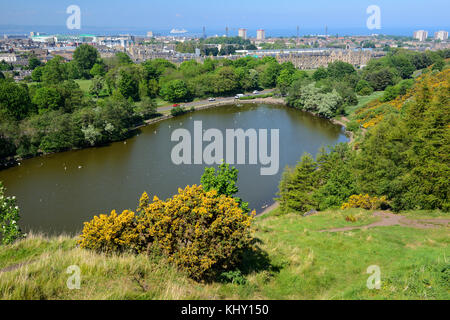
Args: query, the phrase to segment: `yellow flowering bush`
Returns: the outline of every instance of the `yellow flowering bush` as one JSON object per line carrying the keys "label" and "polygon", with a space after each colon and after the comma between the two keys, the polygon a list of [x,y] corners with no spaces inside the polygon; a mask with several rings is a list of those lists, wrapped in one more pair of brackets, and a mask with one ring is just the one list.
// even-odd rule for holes
{"label": "yellow flowering bush", "polygon": [[135,214],[130,211],[125,211],[119,215],[114,211],[112,211],[111,215],[105,215],[95,216],[93,220],[84,224],[84,228],[78,244],[83,248],[94,250],[98,252],[104,252],[108,253],[117,252],[121,252],[125,250],[137,250],[139,243],[139,227],[136,222]]}
{"label": "yellow flowering bush", "polygon": [[146,208],[140,208],[143,212],[139,219],[148,248],[156,249],[164,254],[172,262],[196,280],[207,278],[215,274],[215,272],[231,268],[238,262],[241,251],[249,246],[252,240],[250,229],[254,214],[245,214],[235,199],[224,195],[220,195],[214,190],[205,193],[202,186],[188,186],[183,190],[179,188],[179,193],[166,201],[159,200],[156,196]]}
{"label": "yellow flowering bush", "polygon": [[79,241],[80,247],[103,252],[120,252],[126,250],[132,250],[138,253],[152,253],[156,252],[163,255],[180,269],[188,273],[191,278],[199,280],[211,277],[222,271],[232,269],[239,261],[242,251],[249,247],[252,241],[251,232],[251,223],[255,213],[247,214],[240,208],[239,204],[234,198],[219,194],[214,190],[208,192],[204,191],[202,186],[194,186],[179,190],[178,194],[165,201],[160,200],[156,196],[151,203],[148,196],[145,192],[140,200],[136,215],[130,211],[124,211],[120,216],[113,211],[110,216],[102,215],[85,224],[83,232]]}
{"label": "yellow flowering bush", "polygon": [[341,208],[343,210],[353,208],[360,208],[368,210],[374,210],[379,209],[384,205],[387,203],[387,199],[384,196],[380,198],[376,197],[372,197],[367,194],[365,195],[361,194],[359,195],[353,195],[349,198],[348,202],[343,204]]}

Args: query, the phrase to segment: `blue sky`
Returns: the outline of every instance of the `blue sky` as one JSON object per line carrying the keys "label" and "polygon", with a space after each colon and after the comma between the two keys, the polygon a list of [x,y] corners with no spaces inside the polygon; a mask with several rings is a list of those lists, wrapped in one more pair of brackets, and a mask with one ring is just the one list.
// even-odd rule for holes
{"label": "blue sky", "polygon": [[67,18],[66,9],[71,4],[79,5],[82,12],[82,25],[93,27],[130,27],[154,30],[178,27],[200,29],[203,25],[210,29],[245,27],[251,29],[261,28],[270,29],[278,29],[295,28],[298,24],[303,28],[316,28],[328,25],[330,29],[351,27],[364,28],[367,20],[366,8],[370,5],[377,5],[381,8],[383,28],[413,27],[444,27],[449,25],[450,0],[386,0],[380,1],[368,0],[225,0],[124,0],[0,0],[0,25],[64,26]]}

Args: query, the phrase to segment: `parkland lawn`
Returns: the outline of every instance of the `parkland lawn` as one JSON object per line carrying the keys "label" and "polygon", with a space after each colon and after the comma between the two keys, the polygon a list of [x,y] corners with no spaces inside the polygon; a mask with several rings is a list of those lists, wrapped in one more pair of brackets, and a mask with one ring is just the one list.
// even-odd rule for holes
{"label": "parkland lawn", "polygon": [[[255,236],[259,242],[259,253],[246,258],[242,267],[242,275],[235,275],[232,282],[197,283],[189,279],[160,258],[128,255],[106,256],[77,248],[75,239],[69,237],[49,238],[33,235],[24,240],[9,246],[0,246],[0,299],[450,299],[450,228],[445,225],[430,229],[415,229],[408,227],[395,226],[353,230],[339,233],[319,232],[325,229],[367,225],[376,221],[371,212],[355,209],[347,211],[330,211],[304,218],[295,214],[278,216],[276,211],[255,219]],[[81,267],[81,290],[69,290],[66,285],[69,275],[66,271],[71,264]],[[366,285],[368,277],[367,268],[375,264],[381,268],[381,290],[369,290]],[[449,213],[417,211],[419,212],[401,213],[411,219],[439,218],[449,219]],[[355,223],[347,222],[345,218],[350,214],[358,218]]]}

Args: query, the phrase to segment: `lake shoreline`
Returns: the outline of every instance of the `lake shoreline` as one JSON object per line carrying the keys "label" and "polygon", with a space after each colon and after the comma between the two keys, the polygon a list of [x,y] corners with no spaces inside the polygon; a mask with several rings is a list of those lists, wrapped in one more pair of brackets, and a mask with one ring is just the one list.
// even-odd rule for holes
{"label": "lake shoreline", "polygon": [[[240,100],[234,99],[211,102],[197,107],[193,106],[193,111],[187,110],[186,113],[198,111],[215,108],[228,105],[255,104],[260,104],[281,105],[289,107],[284,99],[269,97],[267,98],[258,98],[246,100]],[[0,160],[0,171],[8,169],[15,166],[20,165],[20,161],[65,152],[105,146],[115,142],[124,141],[129,139],[133,136],[132,134],[128,137],[121,140],[108,142],[104,145],[80,148],[75,148],[58,152],[44,153],[40,153],[34,156],[24,157],[15,156],[3,159]],[[169,114],[147,120],[145,120],[142,124],[132,128],[128,128],[130,133],[144,127],[176,117]],[[354,136],[352,132],[346,130],[346,124],[336,119],[327,119],[322,117],[321,118],[328,120],[334,124],[342,126],[345,131],[345,135],[350,139],[349,143],[354,142]],[[318,114],[307,111],[303,111],[311,114],[317,117],[320,117]]]}

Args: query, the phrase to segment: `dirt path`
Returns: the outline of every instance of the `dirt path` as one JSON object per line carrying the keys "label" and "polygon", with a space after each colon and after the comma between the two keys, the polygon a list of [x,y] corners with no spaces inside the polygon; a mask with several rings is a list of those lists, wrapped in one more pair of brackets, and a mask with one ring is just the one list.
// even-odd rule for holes
{"label": "dirt path", "polygon": [[322,232],[342,232],[361,229],[366,229],[379,227],[394,226],[398,225],[401,226],[414,228],[419,229],[430,229],[444,226],[448,226],[450,223],[450,219],[409,219],[404,216],[395,214],[388,212],[375,212],[373,216],[378,217],[382,219],[379,221],[366,226],[350,227],[338,228],[319,231]]}
{"label": "dirt path", "polygon": [[21,268],[22,267],[30,264],[36,261],[26,261],[28,262],[24,262],[11,265],[2,269],[0,269],[0,274],[3,273],[14,271]]}

